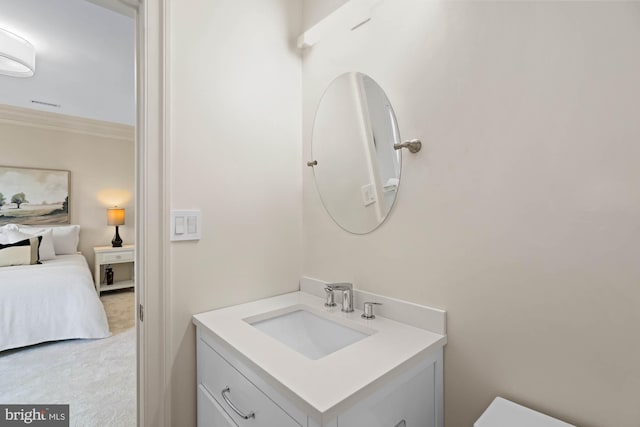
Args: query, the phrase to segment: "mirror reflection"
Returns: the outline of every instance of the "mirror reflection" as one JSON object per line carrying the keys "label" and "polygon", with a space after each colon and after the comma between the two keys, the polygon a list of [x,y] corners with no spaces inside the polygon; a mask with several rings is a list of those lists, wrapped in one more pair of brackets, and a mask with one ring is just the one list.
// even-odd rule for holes
{"label": "mirror reflection", "polygon": [[401,151],[394,150],[394,144],[401,141],[393,108],[382,88],[370,77],[357,71],[339,75],[327,88],[319,104],[315,117],[312,136],[312,157],[317,164],[313,166],[316,185],[324,207],[339,226],[352,233],[361,234],[370,232],[379,226],[388,216],[394,204],[400,182],[401,164]]}

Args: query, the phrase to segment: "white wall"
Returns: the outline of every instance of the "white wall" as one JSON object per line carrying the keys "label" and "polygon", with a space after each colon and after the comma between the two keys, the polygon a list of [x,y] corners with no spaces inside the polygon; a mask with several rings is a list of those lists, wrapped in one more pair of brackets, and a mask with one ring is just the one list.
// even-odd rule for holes
{"label": "white wall", "polygon": [[[40,119],[61,116],[51,114],[35,113],[32,123],[15,124],[3,122],[3,113],[14,110],[9,107],[3,107],[3,111],[0,115],[0,165],[11,166],[71,170],[70,207],[70,219],[72,224],[79,224],[81,228],[79,248],[92,268],[94,258],[93,247],[110,245],[115,232],[114,226],[107,226],[106,209],[116,204],[126,209],[125,225],[120,227],[120,235],[125,244],[133,244],[135,240],[134,213],[134,154],[133,127],[113,124],[116,129],[128,128],[131,136],[129,140],[84,134],[62,128],[55,130],[42,128]],[[66,122],[83,124],[96,122],[61,115]],[[101,121],[108,128],[109,124]],[[14,111],[25,111],[20,108]]]}
{"label": "white wall", "polygon": [[307,29],[319,22],[323,18],[336,9],[348,2],[350,0],[303,0],[302,21],[302,28]]}
{"label": "white wall", "polygon": [[470,426],[497,394],[585,427],[636,427],[640,418],[640,337],[640,264],[639,260],[640,222],[640,54],[640,3],[580,2],[430,2],[417,0],[385,1],[375,11],[372,21],[345,37],[324,39],[305,54],[303,62],[303,117],[304,160],[310,159],[310,137],[315,108],[326,85],[346,70],[368,73],[385,89],[396,111],[403,139],[421,138],[425,145],[418,155],[404,154],[402,180],[397,203],[386,224],[368,236],[349,235],[334,224],[324,211],[314,185],[312,170],[304,170],[304,274],[327,280],[353,281],[358,288],[448,310],[449,343],[445,351],[445,388],[446,426]]}
{"label": "white wall", "polygon": [[172,243],[170,249],[170,296],[171,398],[172,426],[195,426],[196,394],[195,332],[190,317],[199,312],[296,290],[300,276],[301,256],[301,64],[294,40],[300,32],[301,7],[298,0],[193,0],[170,2],[170,165],[169,181],[171,206],[175,209],[197,208],[202,210],[203,232],[201,241]]}

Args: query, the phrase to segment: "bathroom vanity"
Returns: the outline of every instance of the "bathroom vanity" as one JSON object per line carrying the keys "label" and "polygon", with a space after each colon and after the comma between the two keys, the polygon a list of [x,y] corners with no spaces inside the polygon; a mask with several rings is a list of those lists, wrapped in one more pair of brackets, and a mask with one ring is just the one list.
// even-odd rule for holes
{"label": "bathroom vanity", "polygon": [[[443,348],[446,343],[446,315],[444,311],[355,290],[350,283],[328,283],[304,277],[300,283],[300,291],[196,315],[192,319],[197,328],[198,425],[217,427],[241,426],[281,427],[443,427]],[[337,77],[326,90],[318,107],[313,129],[312,158],[306,165],[312,168],[319,196],[329,215],[343,229],[355,234],[367,234],[380,226],[392,210],[400,183],[402,148],[416,154],[422,145],[418,139],[402,142],[394,111],[383,89],[370,77],[362,73],[350,72]],[[334,299],[334,292],[341,292],[342,298]]]}
{"label": "bathroom vanity", "polygon": [[[312,293],[300,291],[195,315],[193,321],[197,328],[197,398],[199,426],[322,427],[443,427],[443,347],[446,343],[444,311],[355,291],[356,307],[361,307],[362,298],[385,303],[374,319],[363,319],[361,310],[345,313],[338,307],[325,307],[322,295],[324,284],[309,287]],[[388,313],[391,318],[398,312],[405,320],[415,318],[421,327],[432,318],[436,332],[384,317]]]}

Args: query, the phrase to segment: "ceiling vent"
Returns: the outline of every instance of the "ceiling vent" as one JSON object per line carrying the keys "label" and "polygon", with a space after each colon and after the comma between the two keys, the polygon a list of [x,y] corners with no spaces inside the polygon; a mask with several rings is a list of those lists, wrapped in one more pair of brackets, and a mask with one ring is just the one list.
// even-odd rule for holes
{"label": "ceiling vent", "polygon": [[52,103],[41,101],[35,100],[31,100],[31,103],[36,104],[47,106],[50,107],[59,108],[62,106],[59,104]]}

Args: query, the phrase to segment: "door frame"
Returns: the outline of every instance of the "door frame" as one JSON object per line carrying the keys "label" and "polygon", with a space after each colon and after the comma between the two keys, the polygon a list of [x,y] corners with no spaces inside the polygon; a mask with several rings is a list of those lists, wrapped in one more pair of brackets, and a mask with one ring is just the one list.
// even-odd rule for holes
{"label": "door frame", "polygon": [[167,215],[169,211],[168,182],[168,130],[167,103],[168,88],[167,69],[167,43],[166,20],[169,0],[112,0],[124,2],[136,9],[136,147],[135,196],[136,214],[136,298],[137,318],[136,327],[137,349],[137,426],[169,426],[171,418],[170,409],[170,359],[167,352],[169,339],[169,288],[167,283],[169,276]]}

